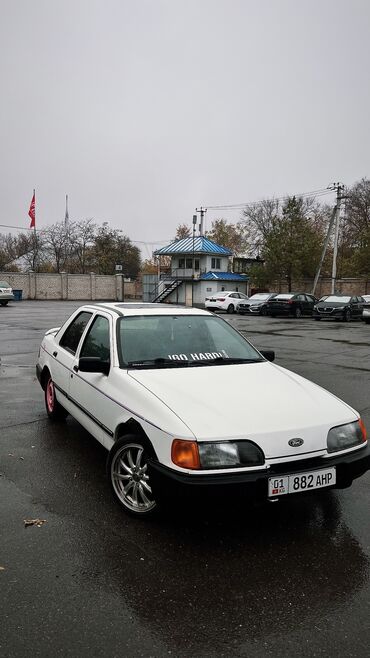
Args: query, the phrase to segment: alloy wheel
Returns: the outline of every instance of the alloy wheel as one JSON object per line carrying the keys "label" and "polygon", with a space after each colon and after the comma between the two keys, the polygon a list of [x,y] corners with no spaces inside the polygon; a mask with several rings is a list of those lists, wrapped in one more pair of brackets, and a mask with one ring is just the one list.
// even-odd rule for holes
{"label": "alloy wheel", "polygon": [[149,481],[148,468],[143,446],[138,443],[128,443],[120,446],[113,455],[110,466],[110,476],[114,492],[123,506],[133,513],[142,514],[148,513],[156,507],[156,502]]}

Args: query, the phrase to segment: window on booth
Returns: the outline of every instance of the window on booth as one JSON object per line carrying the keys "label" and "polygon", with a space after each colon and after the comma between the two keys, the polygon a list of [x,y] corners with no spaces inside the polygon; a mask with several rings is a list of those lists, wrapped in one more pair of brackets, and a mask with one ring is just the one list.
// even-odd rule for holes
{"label": "window on booth", "polygon": [[212,258],[211,261],[211,268],[214,269],[220,269],[221,267],[221,259],[219,258]]}

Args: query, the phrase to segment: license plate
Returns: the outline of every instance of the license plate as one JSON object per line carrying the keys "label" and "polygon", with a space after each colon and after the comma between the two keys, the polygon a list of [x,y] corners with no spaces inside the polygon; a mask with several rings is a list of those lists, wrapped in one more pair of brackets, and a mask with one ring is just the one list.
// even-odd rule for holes
{"label": "license plate", "polygon": [[269,478],[269,489],[268,496],[273,497],[292,493],[296,493],[331,486],[336,483],[336,471],[335,467],[308,472],[277,477]]}

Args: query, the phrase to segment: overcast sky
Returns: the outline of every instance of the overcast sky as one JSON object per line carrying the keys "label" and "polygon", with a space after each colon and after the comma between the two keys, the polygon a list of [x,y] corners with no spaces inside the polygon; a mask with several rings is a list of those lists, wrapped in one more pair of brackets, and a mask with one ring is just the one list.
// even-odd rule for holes
{"label": "overcast sky", "polygon": [[[196,206],[239,203],[322,188],[335,180],[350,184],[369,173],[370,82],[370,1],[361,0],[0,0],[0,176],[1,204],[0,223],[28,227],[27,213],[34,186],[37,194],[37,228],[41,228],[64,218],[65,194],[69,194],[71,220],[91,217],[123,230],[131,239],[144,242],[171,241],[179,222],[190,223]],[[241,211],[208,211],[207,227],[216,216],[237,222]],[[147,258],[151,245],[142,252]]]}

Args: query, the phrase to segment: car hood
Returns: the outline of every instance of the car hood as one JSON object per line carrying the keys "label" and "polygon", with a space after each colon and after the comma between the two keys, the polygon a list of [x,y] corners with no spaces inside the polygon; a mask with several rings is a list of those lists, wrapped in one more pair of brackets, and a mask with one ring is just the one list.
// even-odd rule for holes
{"label": "car hood", "polygon": [[[145,370],[129,370],[130,376],[143,386],[179,417],[199,441],[248,438],[257,442],[264,450],[266,457],[290,455],[299,452],[305,453],[318,450],[325,450],[328,430],[334,426],[354,421],[359,417],[353,409],[330,393],[309,381],[268,361],[251,364],[209,366],[189,368]],[[291,438],[304,438],[304,443],[300,449],[292,449],[287,442]]]}
{"label": "car hood", "polygon": [[326,302],[324,301],[316,304],[317,308],[332,308],[343,307],[349,305],[349,302]]}

